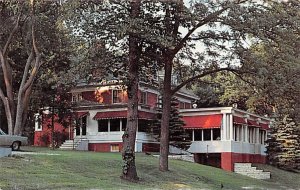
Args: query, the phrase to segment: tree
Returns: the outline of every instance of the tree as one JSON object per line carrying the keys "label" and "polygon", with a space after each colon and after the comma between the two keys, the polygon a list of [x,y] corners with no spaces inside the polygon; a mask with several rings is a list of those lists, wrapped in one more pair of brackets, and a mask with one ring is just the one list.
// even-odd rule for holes
{"label": "tree", "polygon": [[[138,179],[135,163],[135,145],[138,114],[138,95],[137,97],[141,60],[141,56],[143,45],[139,37],[134,34],[140,30],[140,19],[141,1],[137,0],[136,1],[124,2],[113,1],[106,4],[105,2],[76,2],[69,4],[66,8],[70,10],[70,15],[67,15],[67,22],[71,23],[69,26],[76,30],[81,37],[85,40],[87,44],[93,44],[94,41],[99,41],[103,44],[102,49],[106,49],[111,58],[111,61],[97,66],[100,70],[105,70],[105,72],[111,74],[113,77],[118,78],[127,89],[128,99],[128,105],[127,110],[128,114],[127,119],[127,126],[123,135],[123,148],[122,152],[123,166],[121,178],[130,181],[137,181]],[[75,19],[73,18],[79,15],[80,20]],[[105,69],[100,68],[101,66],[107,68]],[[73,14],[73,10],[75,10],[75,14]]]}
{"label": "tree", "polygon": [[[141,52],[141,47],[140,39],[136,37],[129,31],[129,60],[128,79],[127,92],[128,96],[127,115],[127,125],[124,133],[122,137],[123,141],[123,145],[122,156],[124,162],[123,167],[122,178],[130,181],[134,181],[138,180],[138,178],[135,163],[135,148],[136,134],[138,122],[138,98],[137,93],[138,95],[139,77],[139,64]],[[140,0],[130,2],[130,17],[132,20],[132,22],[139,18],[141,2]]]}
{"label": "tree", "polygon": [[[8,126],[8,134],[21,134],[27,119],[29,104],[34,85],[34,82],[38,77],[39,72],[43,66],[50,64],[51,65],[58,62],[62,64],[65,62],[59,62],[61,56],[65,56],[59,49],[63,43],[57,32],[59,30],[57,20],[59,3],[55,2],[36,3],[35,1],[25,2],[21,1],[9,2],[0,2],[1,14],[1,37],[0,58],[2,71],[4,79],[5,87],[0,89],[0,96],[4,105]],[[49,69],[55,67],[49,67]]]}
{"label": "tree", "polygon": [[270,136],[267,142],[268,144],[267,149],[268,159],[270,164],[283,169],[288,170],[293,170],[300,169],[300,143],[299,139],[300,135],[300,128],[292,119],[288,118],[284,118],[282,121],[278,121],[275,125],[271,130]]}
{"label": "tree", "polygon": [[[171,145],[181,149],[186,150],[188,149],[191,143],[189,139],[189,134],[185,132],[184,127],[184,122],[181,118],[179,111],[179,106],[178,101],[176,98],[172,98],[171,105],[170,122],[169,120],[170,125],[169,130],[169,145]],[[160,131],[161,124],[162,112],[162,108],[164,105],[162,101],[160,100],[156,109],[158,113],[155,115],[157,115],[156,120],[150,128],[149,131],[153,136],[153,137],[159,141],[160,141],[161,129]]]}

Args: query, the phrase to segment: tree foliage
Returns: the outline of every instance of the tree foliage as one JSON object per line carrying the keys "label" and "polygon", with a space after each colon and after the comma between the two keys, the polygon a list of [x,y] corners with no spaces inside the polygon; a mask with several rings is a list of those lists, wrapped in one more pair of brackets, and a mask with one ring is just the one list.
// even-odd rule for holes
{"label": "tree foliage", "polygon": [[68,63],[67,54],[63,47],[66,47],[68,41],[62,39],[65,35],[61,23],[57,22],[57,18],[59,14],[59,6],[58,2],[39,2],[15,1],[11,2],[5,1],[0,2],[1,22],[1,45],[0,52],[2,71],[5,85],[0,89],[0,95],[5,108],[8,126],[8,130],[9,134],[20,134],[26,122],[28,111],[30,96],[34,87],[34,82],[38,77],[42,67],[46,68],[44,74],[48,76],[60,70],[57,66],[65,67]]}
{"label": "tree foliage", "polygon": [[285,118],[281,121],[277,122],[271,130],[270,136],[267,142],[268,144],[267,149],[268,159],[270,164],[283,169],[290,170],[300,169],[300,129],[299,125],[295,123],[291,118]]}
{"label": "tree foliage", "polygon": [[[179,109],[179,104],[177,99],[176,98],[172,98],[171,107],[169,133],[169,145],[171,145],[177,147],[181,149],[186,150],[188,149],[191,143],[189,139],[189,134],[185,132],[184,127],[184,121],[182,120],[182,116],[180,116]],[[160,99],[156,109],[157,110],[156,119],[153,124],[149,129],[150,134],[151,133],[153,137],[159,141],[160,141],[161,129],[160,131],[161,124],[163,101]]]}

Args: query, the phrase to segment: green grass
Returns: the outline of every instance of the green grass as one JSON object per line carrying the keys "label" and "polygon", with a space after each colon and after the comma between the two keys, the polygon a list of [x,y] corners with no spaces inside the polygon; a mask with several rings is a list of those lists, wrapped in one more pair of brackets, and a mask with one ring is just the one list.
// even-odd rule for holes
{"label": "green grass", "polygon": [[138,153],[136,158],[138,174],[141,179],[138,183],[131,183],[120,179],[122,162],[120,153],[103,153],[67,151],[52,151],[48,149],[34,148],[27,149],[32,151],[53,153],[61,155],[26,155],[19,157],[9,157],[0,159],[0,189],[84,189],[180,189],[221,189],[221,183],[225,189],[242,189],[246,188],[259,189],[285,189],[292,188],[296,189],[300,187],[300,174],[287,172],[268,166],[268,170],[272,171],[272,180],[257,180],[219,169],[198,164],[175,160],[170,160],[170,171],[162,173],[158,169],[158,158],[151,156]]}

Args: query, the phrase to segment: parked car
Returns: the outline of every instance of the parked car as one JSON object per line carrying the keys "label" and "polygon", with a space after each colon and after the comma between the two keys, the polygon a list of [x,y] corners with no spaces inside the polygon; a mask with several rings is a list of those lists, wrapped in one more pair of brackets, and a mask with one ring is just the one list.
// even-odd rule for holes
{"label": "parked car", "polygon": [[28,143],[28,138],[26,137],[14,135],[8,135],[5,133],[0,129],[0,146],[4,146],[11,147],[13,151],[19,150],[21,145],[27,145]]}

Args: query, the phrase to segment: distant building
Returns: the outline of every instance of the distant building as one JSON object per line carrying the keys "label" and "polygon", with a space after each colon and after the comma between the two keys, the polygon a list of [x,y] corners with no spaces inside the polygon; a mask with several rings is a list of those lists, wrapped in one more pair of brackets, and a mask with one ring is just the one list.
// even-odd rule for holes
{"label": "distant building", "polygon": [[[214,166],[232,171],[234,162],[248,162],[265,163],[265,141],[270,123],[269,119],[234,108],[230,107],[208,108],[193,108],[192,103],[199,98],[187,90],[182,90],[174,94],[178,101],[181,114],[186,124],[185,128],[190,134],[192,143],[188,151],[194,154],[195,162]],[[127,117],[127,101],[128,99],[126,89],[115,81],[109,81],[104,83],[95,85],[82,85],[78,86],[72,90],[73,114],[69,120],[74,120],[77,122],[70,122],[70,126],[66,128],[54,121],[54,131],[58,131],[63,134],[67,140],[62,146],[62,148],[73,148],[79,150],[84,150],[104,152],[120,152],[122,149],[122,136],[126,127]],[[138,128],[135,151],[138,152],[155,152],[159,150],[159,143],[149,134],[147,129],[155,119],[156,113],[156,107],[159,100],[160,94],[157,88],[141,82],[139,86]],[[35,138],[34,145],[39,146],[44,146],[51,141],[52,134],[51,127],[52,118],[43,113],[42,115],[36,115]]]}

